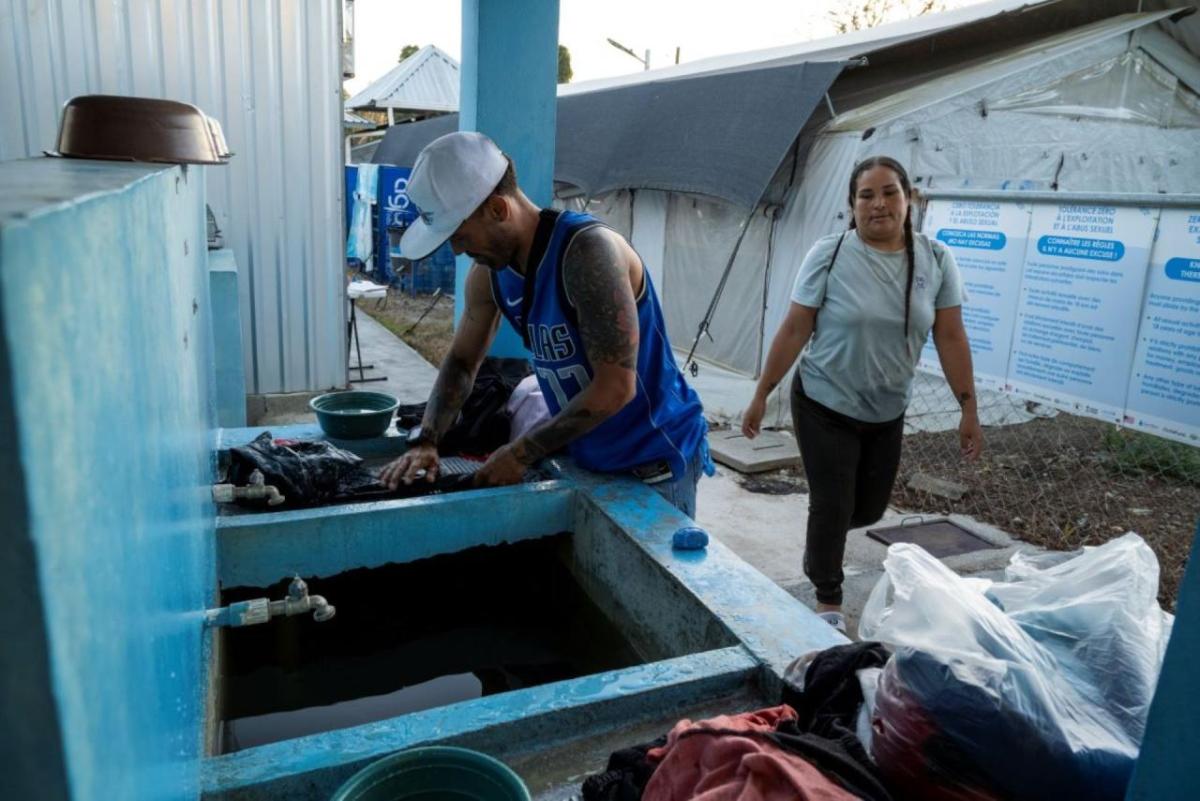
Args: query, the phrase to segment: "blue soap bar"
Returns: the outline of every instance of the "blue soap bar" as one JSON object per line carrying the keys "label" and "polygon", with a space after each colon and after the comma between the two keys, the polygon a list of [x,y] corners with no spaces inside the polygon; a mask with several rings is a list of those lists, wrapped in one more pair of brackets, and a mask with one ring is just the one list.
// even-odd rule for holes
{"label": "blue soap bar", "polygon": [[674,532],[672,545],[674,549],[685,550],[697,550],[705,548],[707,546],[709,539],[707,532],[700,528],[696,527],[684,527]]}

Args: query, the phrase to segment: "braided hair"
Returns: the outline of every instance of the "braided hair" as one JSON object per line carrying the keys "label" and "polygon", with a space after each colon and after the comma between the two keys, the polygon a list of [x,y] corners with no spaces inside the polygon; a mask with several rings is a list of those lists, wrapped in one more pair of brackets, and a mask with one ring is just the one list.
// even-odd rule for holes
{"label": "braided hair", "polygon": [[[849,185],[849,203],[853,211],[859,177],[865,172],[876,167],[883,167],[891,170],[896,174],[906,195],[911,200],[912,186],[906,171],[900,163],[891,157],[883,156],[875,156],[863,160],[856,165],[852,172]],[[904,339],[911,359],[911,343],[908,337],[912,286],[914,278],[914,242],[912,228],[912,207],[910,203],[903,223],[907,268],[904,315]],[[851,212],[849,228],[856,229],[856,222]]]}

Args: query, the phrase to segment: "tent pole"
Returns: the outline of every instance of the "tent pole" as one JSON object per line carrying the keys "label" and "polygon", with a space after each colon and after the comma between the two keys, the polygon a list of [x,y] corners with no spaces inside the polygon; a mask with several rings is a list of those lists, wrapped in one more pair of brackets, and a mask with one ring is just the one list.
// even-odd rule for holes
{"label": "tent pole", "polygon": [[780,210],[777,206],[770,209],[771,221],[767,239],[766,262],[764,274],[762,304],[759,328],[759,342],[757,350],[756,365],[754,377],[759,378],[762,372],[765,337],[766,315],[769,303],[771,268],[773,256],[773,243],[777,224],[780,214]]}
{"label": "tent pole", "polygon": [[[698,366],[693,359],[701,337],[705,335],[712,337],[708,330],[710,322],[725,287],[737,254],[751,220],[769,191],[770,183],[768,183],[744,220],[736,241],[716,290],[704,317],[700,323],[696,335],[684,364],[684,369],[689,371],[693,377],[698,374]],[[772,212],[770,229],[768,234],[766,275],[763,294],[764,300],[763,310],[760,319],[760,339],[759,352],[756,362],[756,379],[760,373],[762,365],[762,337],[765,337],[765,316],[769,292],[769,276],[776,222],[782,210],[777,209]],[[799,155],[799,135],[792,145],[793,166],[785,192],[789,191],[794,184]]]}
{"label": "tent pole", "polygon": [[705,314],[700,323],[695,337],[684,364],[684,369],[689,369],[694,377],[698,372],[698,365],[694,362],[693,357],[702,336],[707,335],[712,339],[711,335],[708,330],[710,322],[725,287],[741,244],[751,221],[757,210],[759,204],[756,202],[742,223],[737,239],[729,257],[716,290]]}

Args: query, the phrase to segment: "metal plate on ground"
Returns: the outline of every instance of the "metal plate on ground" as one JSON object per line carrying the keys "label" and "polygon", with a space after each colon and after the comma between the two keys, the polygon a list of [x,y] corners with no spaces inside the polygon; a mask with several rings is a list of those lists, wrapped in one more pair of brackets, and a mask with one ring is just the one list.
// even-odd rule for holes
{"label": "metal plate on ground", "polygon": [[935,557],[941,558],[999,547],[947,519],[940,519],[911,524],[869,529],[866,535],[886,545],[898,543],[912,543],[920,546]]}
{"label": "metal plate on ground", "polygon": [[784,432],[763,431],[753,440],[747,438],[737,429],[710,432],[708,436],[711,454],[714,460],[743,473],[756,473],[800,464],[800,455],[795,439]]}

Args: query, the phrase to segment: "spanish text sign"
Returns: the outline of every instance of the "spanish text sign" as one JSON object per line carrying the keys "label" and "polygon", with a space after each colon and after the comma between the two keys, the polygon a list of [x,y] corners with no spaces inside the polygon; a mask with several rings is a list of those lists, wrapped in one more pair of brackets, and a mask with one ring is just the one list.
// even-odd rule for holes
{"label": "spanish text sign", "polygon": [[[1030,207],[1024,204],[966,200],[940,201],[929,202],[924,222],[926,234],[946,244],[954,255],[962,277],[965,292],[962,314],[971,349],[976,385],[981,388],[1001,389],[1005,384],[1013,333],[1023,260],[1026,252],[1026,238],[1030,223]],[[931,338],[922,353],[921,368],[939,373],[936,351]]]}
{"label": "spanish text sign", "polygon": [[1039,205],[1033,210],[1017,311],[1016,330],[1008,372],[1011,391],[1080,414],[1117,422],[1123,421],[1129,370],[1133,359],[1145,279],[1158,210],[1146,208],[1079,205]]}
{"label": "spanish text sign", "polygon": [[1163,211],[1152,256],[1136,351],[1129,383],[1126,422],[1161,436],[1193,444],[1200,443],[1200,211],[1168,209]]}

